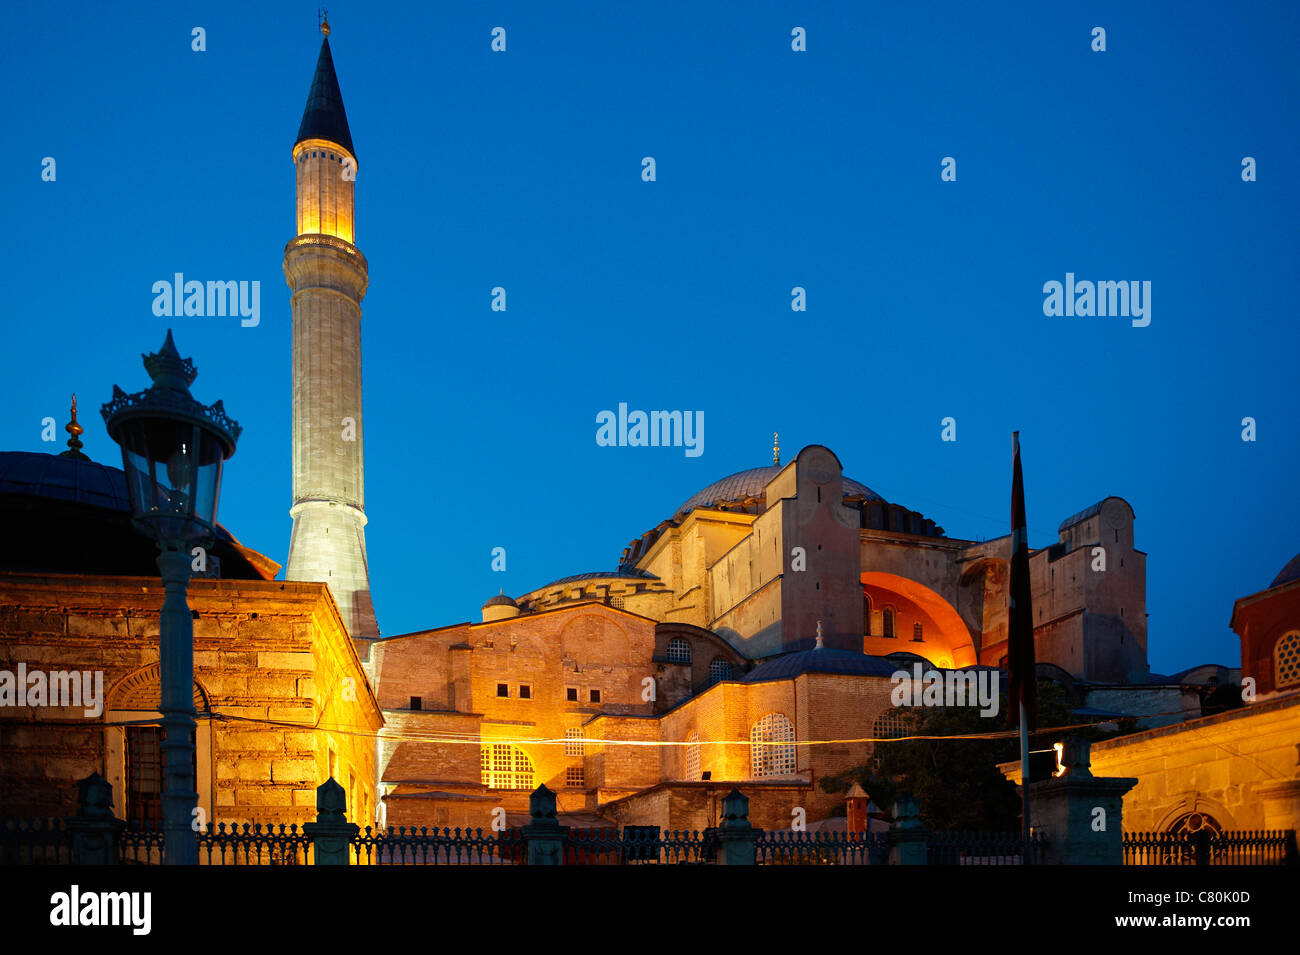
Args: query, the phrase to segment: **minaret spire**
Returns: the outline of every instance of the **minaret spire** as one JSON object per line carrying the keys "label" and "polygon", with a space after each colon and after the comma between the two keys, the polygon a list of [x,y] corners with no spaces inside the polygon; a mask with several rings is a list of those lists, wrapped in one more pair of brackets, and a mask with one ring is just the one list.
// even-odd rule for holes
{"label": "minaret spire", "polygon": [[780,465],[779,442],[779,436],[777,432],[774,432],[773,461],[774,465],[778,466]]}
{"label": "minaret spire", "polygon": [[67,443],[69,450],[63,451],[60,456],[83,460],[91,460],[81,451],[83,444],[79,439],[84,430],[77,420],[77,404],[75,392],[71,397],[70,421],[64,428],[71,436]]}
{"label": "minaret spire", "polygon": [[350,634],[355,638],[376,638],[379,633],[371,597],[365,536],[361,337],[362,302],[368,287],[368,263],[355,244],[355,154],[328,41],[329,25],[322,11],[322,43],[305,110],[293,150],[297,182],[297,230],[285,249],[284,274],[292,291],[293,527],[285,575],[287,580],[327,582]]}

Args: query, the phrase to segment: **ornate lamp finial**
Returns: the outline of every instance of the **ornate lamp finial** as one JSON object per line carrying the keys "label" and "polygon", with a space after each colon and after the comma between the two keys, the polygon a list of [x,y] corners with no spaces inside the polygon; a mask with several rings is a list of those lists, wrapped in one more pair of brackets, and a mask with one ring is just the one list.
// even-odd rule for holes
{"label": "ornate lamp finial", "polygon": [[59,455],[83,460],[90,460],[81,450],[83,444],[78,438],[84,432],[84,428],[77,422],[77,403],[75,393],[72,394],[70,414],[71,420],[64,428],[71,436],[67,443],[69,450],[63,452]]}
{"label": "ornate lamp finial", "polygon": [[327,17],[328,11],[326,10],[321,10],[317,12],[321,20],[319,24],[322,35],[327,38],[330,32],[330,28]]}
{"label": "ornate lamp finial", "polygon": [[774,465],[780,466],[779,443],[779,436],[777,432],[774,432],[773,461]]}

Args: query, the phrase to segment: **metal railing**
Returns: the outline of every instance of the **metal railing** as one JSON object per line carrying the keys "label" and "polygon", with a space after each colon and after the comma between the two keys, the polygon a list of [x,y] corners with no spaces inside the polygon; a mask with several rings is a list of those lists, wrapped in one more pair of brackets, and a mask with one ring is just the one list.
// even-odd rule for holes
{"label": "metal railing", "polygon": [[1123,858],[1126,865],[1202,866],[1218,865],[1300,865],[1294,830],[1266,831],[1217,831],[1202,829],[1195,832],[1133,832],[1123,834]]}
{"label": "metal railing", "polygon": [[351,863],[362,865],[511,865],[524,863],[524,842],[519,829],[511,829],[485,833],[483,829],[449,829],[404,827],[381,829],[367,826],[350,841]]}
{"label": "metal railing", "polygon": [[889,842],[884,834],[824,832],[814,833],[782,830],[764,832],[755,840],[756,862],[760,865],[884,865],[888,863]]}
{"label": "metal railing", "polygon": [[[1009,833],[966,831],[936,831],[929,834],[927,863],[932,865],[1025,865],[1026,846],[1019,833]],[[1042,833],[1032,832],[1028,846],[1030,864],[1042,863],[1046,848],[1046,839]]]}

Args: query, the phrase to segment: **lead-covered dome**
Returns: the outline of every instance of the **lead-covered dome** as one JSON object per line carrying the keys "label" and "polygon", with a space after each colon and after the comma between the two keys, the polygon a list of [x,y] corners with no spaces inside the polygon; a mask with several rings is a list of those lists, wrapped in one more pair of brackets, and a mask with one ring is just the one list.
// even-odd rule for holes
{"label": "lead-covered dome", "polygon": [[[693,495],[675,511],[674,518],[680,518],[696,508],[729,504],[743,504],[748,501],[763,501],[767,484],[783,469],[777,465],[769,465],[735,473],[715,482]],[[868,487],[844,475],[842,480],[844,496],[875,501],[883,499]]]}

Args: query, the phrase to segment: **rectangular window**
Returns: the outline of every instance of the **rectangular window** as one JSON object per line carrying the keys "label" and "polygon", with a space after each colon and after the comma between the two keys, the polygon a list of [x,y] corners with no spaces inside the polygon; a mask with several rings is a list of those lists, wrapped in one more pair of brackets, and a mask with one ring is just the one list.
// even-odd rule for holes
{"label": "rectangular window", "polygon": [[566,700],[570,702],[577,702],[579,698],[579,692],[577,687],[566,687]]}
{"label": "rectangular window", "polygon": [[527,684],[520,684],[519,689],[519,698],[524,699],[531,699],[531,686]]}
{"label": "rectangular window", "polygon": [[601,703],[601,691],[598,689],[592,689],[590,692],[590,702],[595,703]]}
{"label": "rectangular window", "polygon": [[583,732],[582,728],[570,728],[565,730],[565,739],[566,739],[564,751],[566,756],[576,756],[580,757],[584,755]]}
{"label": "rectangular window", "polygon": [[422,707],[422,698],[417,696],[412,696],[410,699],[410,704],[409,708],[412,710],[420,710]]}
{"label": "rectangular window", "polygon": [[500,683],[497,686],[497,696],[500,698],[509,698],[509,689],[508,684]]}
{"label": "rectangular window", "polygon": [[566,768],[565,779],[566,787],[573,788],[581,788],[585,786],[584,777],[584,770],[582,766]]}
{"label": "rectangular window", "polygon": [[126,731],[127,752],[126,757],[126,811],[129,822],[157,825],[161,823],[162,811],[161,797],[163,790],[163,755],[161,747],[163,736],[163,728],[155,726],[127,726]]}

